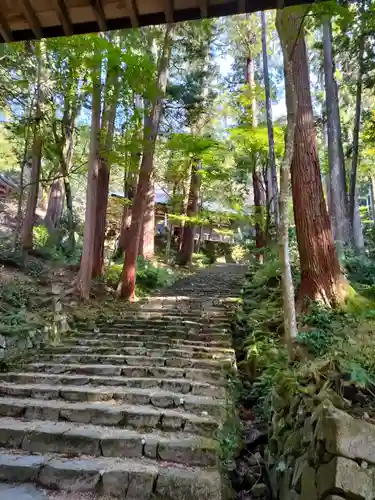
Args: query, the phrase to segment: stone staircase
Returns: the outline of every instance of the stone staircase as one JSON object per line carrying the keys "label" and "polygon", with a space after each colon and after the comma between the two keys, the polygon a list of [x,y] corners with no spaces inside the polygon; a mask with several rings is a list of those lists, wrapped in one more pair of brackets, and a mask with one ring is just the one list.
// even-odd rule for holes
{"label": "stone staircase", "polygon": [[83,326],[58,346],[46,348],[35,360],[16,372],[0,373],[0,482],[33,482],[49,490],[63,490],[72,494],[91,494],[90,498],[120,498],[130,500],[158,499],[163,500],[218,500],[222,498],[217,433],[225,418],[227,403],[225,374],[235,363],[229,331],[229,319],[227,311],[228,296],[236,293],[245,270],[240,265],[216,266],[193,277],[181,280],[140,308],[112,324],[98,324],[92,332]]}

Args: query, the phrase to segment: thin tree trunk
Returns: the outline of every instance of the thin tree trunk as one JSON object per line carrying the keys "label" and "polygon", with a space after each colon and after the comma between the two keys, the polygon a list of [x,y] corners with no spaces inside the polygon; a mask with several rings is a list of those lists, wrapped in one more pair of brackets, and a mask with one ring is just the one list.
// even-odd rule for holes
{"label": "thin tree trunk", "polygon": [[364,249],[364,238],[361,219],[360,214],[360,210],[358,202],[358,197],[356,192],[355,203],[355,211],[353,223],[353,236],[354,246],[355,248],[358,252],[362,252]]}
{"label": "thin tree trunk", "polygon": [[[253,167],[252,174],[254,197],[255,227],[256,249],[264,248],[266,239],[265,235],[264,212],[265,199],[261,192],[261,185],[260,176],[258,170],[257,159],[254,154],[253,161]],[[255,91],[255,74],[254,61],[251,53],[247,60],[247,73],[246,77],[248,86],[249,86],[251,98],[251,124],[254,129],[258,126],[257,111],[257,105]],[[259,262],[263,263],[264,259],[264,254],[258,250],[255,257]]]}
{"label": "thin tree trunk", "polygon": [[33,145],[32,150],[32,160],[29,191],[27,201],[25,216],[23,223],[22,238],[22,244],[23,250],[28,250],[32,248],[33,244],[33,229],[36,217],[35,213],[37,205],[41,167],[42,151],[41,122],[42,118],[41,111],[41,107],[43,98],[42,79],[42,60],[43,42],[38,42],[35,46],[35,51],[37,55],[37,76],[36,109],[35,113]]}
{"label": "thin tree trunk", "polygon": [[371,211],[372,221],[375,226],[375,177],[371,177],[370,180],[370,193],[371,207]]}
{"label": "thin tree trunk", "polygon": [[279,253],[281,265],[283,297],[284,327],[285,342],[287,346],[289,360],[293,360],[294,356],[293,344],[297,335],[297,328],[295,304],[295,295],[291,267],[289,245],[289,212],[288,201],[289,195],[290,173],[294,152],[295,135],[297,119],[298,97],[294,87],[293,78],[293,67],[284,33],[285,27],[282,11],[278,10],[276,16],[276,25],[279,35],[282,47],[284,62],[284,74],[286,91],[287,107],[287,127],[284,157],[280,169],[280,216],[279,239]]}
{"label": "thin tree trunk", "polygon": [[261,11],[262,39],[263,67],[263,74],[265,89],[266,113],[268,136],[269,162],[268,165],[268,197],[267,201],[269,209],[273,216],[276,227],[277,229],[279,225],[279,214],[278,191],[278,185],[276,165],[272,113],[272,103],[271,99],[269,75],[267,48],[266,25],[265,11]]}
{"label": "thin tree trunk", "polygon": [[100,125],[101,95],[101,63],[99,60],[97,64],[93,69],[92,78],[93,91],[92,92],[92,106],[91,129],[88,169],[86,204],[84,233],[83,250],[80,268],[76,282],[76,286],[80,296],[83,299],[88,299],[90,293],[92,277],[92,270],[94,245],[96,214],[96,203],[99,163]]}
{"label": "thin tree trunk", "polygon": [[343,245],[349,243],[349,229],[347,217],[347,202],[345,172],[345,167],[340,154],[341,128],[339,123],[340,119],[338,99],[336,92],[337,88],[334,76],[334,64],[332,42],[332,31],[330,19],[326,18],[323,23],[323,42],[324,64],[325,86],[327,118],[327,140],[328,152],[330,212],[332,224],[332,228],[336,243],[339,252],[341,252]]}
{"label": "thin tree trunk", "polygon": [[67,216],[68,230],[69,235],[70,251],[74,253],[75,247],[75,237],[74,224],[73,201],[72,192],[69,177],[64,177],[64,187],[66,203]]}
{"label": "thin tree trunk", "polygon": [[357,80],[356,93],[355,116],[353,133],[352,154],[352,161],[350,181],[349,204],[349,213],[350,223],[353,229],[353,246],[358,250],[362,249],[356,247],[357,240],[354,236],[355,217],[356,207],[356,188],[357,174],[359,155],[359,137],[361,121],[361,109],[364,63],[365,35],[362,35],[360,39],[358,58],[358,64],[359,64]]}
{"label": "thin tree trunk", "polygon": [[[198,216],[199,200],[200,178],[199,169],[200,171],[200,161],[193,161],[192,164],[188,206],[187,209],[187,217],[192,218]],[[189,220],[185,224],[182,239],[181,249],[179,259],[179,265],[186,266],[191,263],[194,250],[194,246],[196,225],[193,221]]]}
{"label": "thin tree trunk", "polygon": [[154,183],[153,179],[150,179],[146,201],[145,211],[143,217],[142,226],[139,249],[138,254],[146,259],[150,259],[154,257],[155,243],[155,190]]}
{"label": "thin tree trunk", "polygon": [[[183,183],[183,193],[180,212],[181,216],[185,217],[187,216],[187,212],[189,200],[190,187],[191,179],[192,167],[192,163],[193,162],[189,161],[187,176]],[[178,240],[178,252],[181,252],[185,222],[184,218],[180,222],[180,230]]]}
{"label": "thin tree trunk", "polygon": [[[298,302],[301,308],[306,307],[308,299],[321,302],[329,307],[342,302],[347,296],[347,283],[341,272],[332,234],[329,216],[326,207],[323,193],[319,162],[316,146],[316,140],[311,97],[307,53],[304,35],[303,24],[307,6],[285,8],[278,14],[283,28],[279,30],[281,42],[287,53],[287,60],[291,59],[292,65],[293,84],[297,98],[298,106],[297,110],[294,148],[291,172],[294,212],[301,271],[301,279]],[[288,107],[293,98],[290,85],[286,89]]]}
{"label": "thin tree trunk", "polygon": [[261,174],[254,167],[253,172],[254,202],[255,210],[255,223],[256,245],[257,252],[256,254],[256,258],[262,265],[264,261],[264,252],[261,250],[264,249],[266,245],[266,236],[264,224],[265,222],[265,216],[264,212],[265,202],[264,190],[262,185]]}
{"label": "thin tree trunk", "polygon": [[149,118],[145,123],[144,150],[139,175],[137,187],[132,209],[132,220],[129,232],[129,241],[126,248],[124,264],[122,274],[122,281],[119,286],[119,292],[122,297],[133,301],[135,297],[136,269],[136,262],[142,225],[142,220],[145,207],[148,186],[153,170],[153,160],[156,140],[159,130],[162,111],[163,96],[166,90],[168,75],[168,66],[170,53],[172,25],[167,25],[163,45],[162,51],[159,62],[158,75],[158,86],[160,94],[153,104]]}

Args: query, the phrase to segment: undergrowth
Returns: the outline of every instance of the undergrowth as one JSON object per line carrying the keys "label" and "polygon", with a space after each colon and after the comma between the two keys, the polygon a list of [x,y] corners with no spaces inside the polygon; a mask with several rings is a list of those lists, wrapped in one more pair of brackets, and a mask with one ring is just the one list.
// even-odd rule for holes
{"label": "undergrowth", "polygon": [[[283,340],[283,321],[280,268],[276,255],[270,256],[262,267],[254,263],[250,266],[243,288],[242,306],[237,313],[234,335],[238,364],[242,378],[249,387],[244,396],[244,404],[253,409],[260,419],[269,420],[275,407],[275,388],[278,395],[290,399],[296,391],[303,392],[312,384],[325,384],[336,392],[343,392],[343,387],[354,386],[363,390],[368,404],[374,404],[375,366],[375,340],[372,335],[375,325],[375,262],[365,256],[360,257],[347,253],[343,263],[347,276],[357,293],[352,296],[344,310],[334,310],[312,305],[307,312],[298,316],[298,334],[297,341],[301,349],[303,361],[289,364]],[[299,282],[298,266],[293,266],[293,277],[297,289]]]}
{"label": "undergrowth", "polygon": [[[173,282],[176,278],[176,274],[171,268],[158,266],[153,261],[147,260],[141,257],[137,257],[136,280],[136,289],[137,295],[147,295],[150,291],[161,288]],[[107,284],[112,288],[116,288],[121,279],[123,264],[113,264],[108,271],[106,277]]]}

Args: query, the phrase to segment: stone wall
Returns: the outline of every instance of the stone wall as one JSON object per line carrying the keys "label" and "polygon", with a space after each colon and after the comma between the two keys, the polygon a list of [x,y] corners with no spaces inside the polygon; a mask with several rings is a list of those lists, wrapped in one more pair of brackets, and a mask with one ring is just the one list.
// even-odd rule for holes
{"label": "stone wall", "polygon": [[268,458],[269,476],[274,498],[282,500],[338,500],[342,499],[375,500],[375,424],[364,411],[361,417],[354,415],[351,407],[333,391],[323,389],[317,394],[298,394],[291,399],[290,404],[284,404],[284,399],[275,393],[273,399],[275,411],[272,422]]}

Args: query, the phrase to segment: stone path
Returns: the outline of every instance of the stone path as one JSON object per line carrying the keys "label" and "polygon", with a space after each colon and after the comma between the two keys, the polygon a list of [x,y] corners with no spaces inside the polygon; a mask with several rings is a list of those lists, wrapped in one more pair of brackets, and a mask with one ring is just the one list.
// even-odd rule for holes
{"label": "stone path", "polygon": [[[20,371],[0,374],[0,481],[15,483],[33,482],[49,491],[53,490],[69,492],[68,496],[44,493],[49,498],[88,498],[120,498],[130,500],[220,500],[221,484],[218,468],[218,443],[215,438],[225,416],[226,406],[225,371],[234,364],[226,305],[231,294],[237,296],[244,268],[236,265],[221,265],[179,281],[143,306],[141,310],[111,324],[99,324],[93,333],[83,326],[60,345],[50,348]],[[32,500],[43,498],[39,492]]]}

